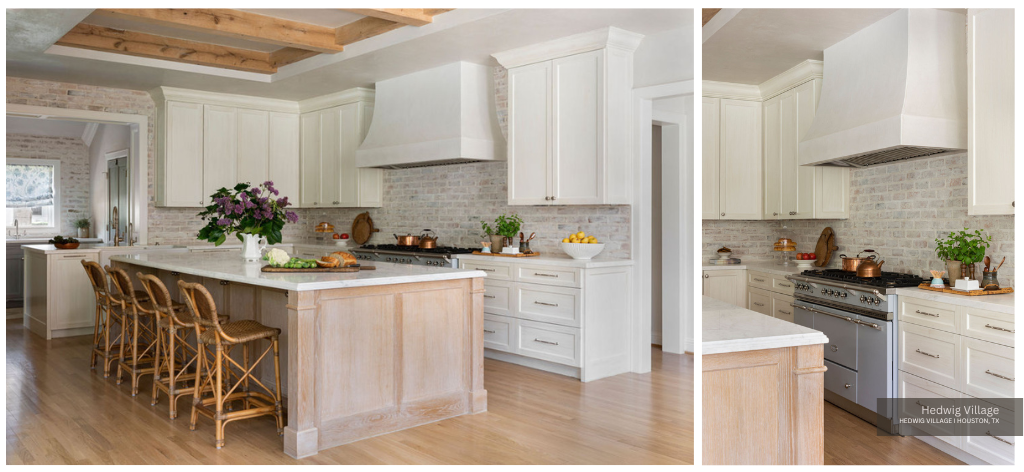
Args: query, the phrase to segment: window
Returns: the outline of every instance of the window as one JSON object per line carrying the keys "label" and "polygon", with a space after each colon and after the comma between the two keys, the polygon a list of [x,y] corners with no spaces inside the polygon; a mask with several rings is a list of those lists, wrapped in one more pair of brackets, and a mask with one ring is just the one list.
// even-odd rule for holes
{"label": "window", "polygon": [[57,217],[60,213],[59,202],[60,161],[48,159],[22,159],[6,158],[6,226],[13,229],[16,221],[19,228],[28,230],[33,229],[59,229]]}

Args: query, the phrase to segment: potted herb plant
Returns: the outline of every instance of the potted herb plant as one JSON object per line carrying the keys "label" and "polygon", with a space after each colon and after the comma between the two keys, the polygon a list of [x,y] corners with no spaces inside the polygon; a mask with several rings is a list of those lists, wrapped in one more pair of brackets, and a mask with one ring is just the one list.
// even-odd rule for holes
{"label": "potted herb plant", "polygon": [[267,244],[276,244],[282,242],[282,230],[286,222],[296,223],[299,219],[296,213],[284,209],[290,205],[287,197],[275,198],[280,194],[271,181],[267,181],[260,185],[253,187],[246,183],[239,183],[232,189],[222,188],[210,197],[213,203],[197,215],[208,223],[198,232],[198,239],[210,241],[218,246],[226,240],[227,235],[233,233],[243,242],[242,253],[246,261],[258,261],[261,257],[259,239],[264,239]]}
{"label": "potted herb plant", "polygon": [[91,225],[89,218],[81,218],[74,221],[73,226],[77,228],[78,238],[89,238],[89,229]]}
{"label": "potted herb plant", "polygon": [[972,232],[966,227],[960,232],[950,232],[948,237],[944,240],[936,238],[936,255],[946,262],[947,270],[951,282],[956,279],[963,277],[976,279],[974,265],[984,259],[986,249],[990,247],[991,236],[982,235],[982,230],[976,230]]}
{"label": "potted herb plant", "polygon": [[523,221],[516,213],[509,216],[503,214],[495,219],[496,228],[495,232],[502,237],[503,247],[509,247],[513,246],[515,237],[520,231]]}
{"label": "potted herb plant", "polygon": [[502,251],[504,237],[499,234],[485,221],[481,221],[482,229],[485,233],[481,237],[489,238],[492,252],[497,253]]}

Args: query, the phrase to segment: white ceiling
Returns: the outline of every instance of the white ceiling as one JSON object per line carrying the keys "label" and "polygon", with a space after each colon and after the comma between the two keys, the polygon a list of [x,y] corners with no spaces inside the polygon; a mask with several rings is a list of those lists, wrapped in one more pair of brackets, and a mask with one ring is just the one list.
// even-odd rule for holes
{"label": "white ceiling", "polygon": [[702,75],[705,80],[757,85],[808,59],[823,60],[824,49],[893,13],[897,9],[743,9],[702,44]]}
{"label": "white ceiling", "polygon": [[[160,85],[295,100],[305,99],[358,86],[372,87],[375,82],[457,61],[496,65],[490,54],[609,26],[613,26],[646,35],[692,26],[692,10],[622,9],[533,9],[501,10],[457,9],[435,17],[434,23],[417,28],[403,28],[347,46],[345,51],[334,55],[320,55],[282,68],[266,82],[221,76],[190,71],[205,69],[197,65],[177,70],[128,63],[44,53],[47,36],[60,32],[48,41],[50,45],[64,33],[57,28],[39,28],[37,22],[66,24],[65,32],[76,23],[72,18],[58,18],[52,10],[7,11],[7,75],[140,90],[149,90]],[[26,38],[20,37],[16,30],[31,32]],[[288,15],[302,15],[309,12],[293,11]],[[328,22],[346,21],[340,16]],[[87,17],[88,11],[78,19]]]}
{"label": "white ceiling", "polygon": [[65,121],[45,119],[38,119],[19,117],[7,116],[6,121],[6,134],[29,134],[31,135],[81,139],[88,123],[76,121]]}

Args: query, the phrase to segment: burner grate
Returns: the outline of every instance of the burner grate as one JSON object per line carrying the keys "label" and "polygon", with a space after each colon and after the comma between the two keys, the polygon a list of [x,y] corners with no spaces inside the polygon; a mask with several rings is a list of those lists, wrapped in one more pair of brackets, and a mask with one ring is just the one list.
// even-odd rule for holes
{"label": "burner grate", "polygon": [[915,287],[926,281],[923,278],[915,275],[892,272],[882,272],[882,276],[869,278],[863,277],[857,277],[855,273],[844,271],[840,269],[827,269],[823,270],[807,270],[802,273],[803,276],[834,280],[857,284],[886,288]]}
{"label": "burner grate", "polygon": [[447,255],[456,254],[467,254],[471,253],[475,250],[470,248],[446,247],[439,247],[427,249],[407,246],[401,246],[394,244],[384,244],[380,245],[364,245],[357,249],[366,250],[393,251],[410,253]]}

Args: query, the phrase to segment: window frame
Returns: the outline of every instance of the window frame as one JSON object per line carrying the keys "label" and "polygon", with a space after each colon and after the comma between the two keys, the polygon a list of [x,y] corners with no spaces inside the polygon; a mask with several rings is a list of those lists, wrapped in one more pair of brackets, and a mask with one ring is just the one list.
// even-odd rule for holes
{"label": "window frame", "polygon": [[[50,232],[55,231],[59,234],[61,230],[61,164],[61,159],[51,159],[21,158],[7,157],[5,163],[5,174],[6,172],[6,165],[49,165],[54,167],[54,199],[53,224],[48,226],[33,226],[19,227],[19,230],[25,231],[24,235],[30,232]],[[6,220],[5,225],[7,230],[13,230],[15,226],[6,226]],[[6,193],[5,195],[5,212],[6,210]]]}

